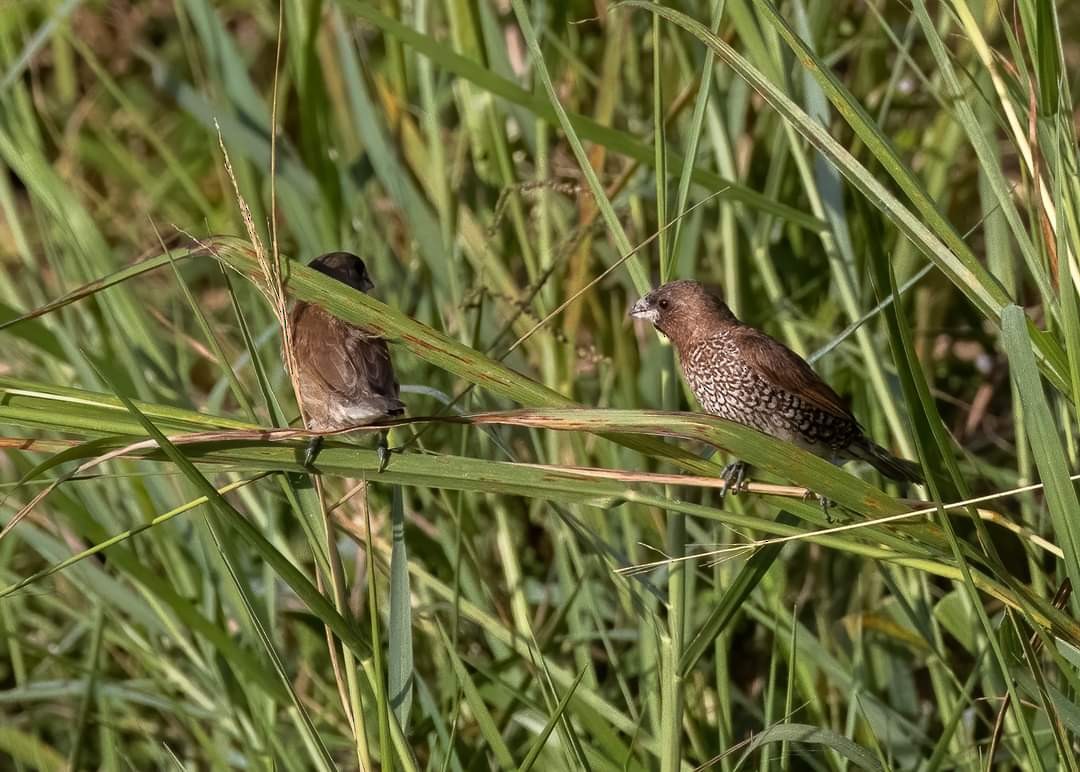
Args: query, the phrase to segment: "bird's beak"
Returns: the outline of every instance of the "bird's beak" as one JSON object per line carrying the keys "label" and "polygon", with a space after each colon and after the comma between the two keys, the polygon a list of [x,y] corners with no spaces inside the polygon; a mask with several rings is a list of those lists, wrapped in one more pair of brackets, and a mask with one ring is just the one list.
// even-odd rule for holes
{"label": "bird's beak", "polygon": [[361,290],[365,292],[371,291],[375,286],[374,282],[370,278],[366,277],[362,283]]}
{"label": "bird's beak", "polygon": [[647,295],[638,300],[631,309],[629,315],[634,318],[646,319],[652,322],[656,322],[658,315],[657,310],[648,297]]}

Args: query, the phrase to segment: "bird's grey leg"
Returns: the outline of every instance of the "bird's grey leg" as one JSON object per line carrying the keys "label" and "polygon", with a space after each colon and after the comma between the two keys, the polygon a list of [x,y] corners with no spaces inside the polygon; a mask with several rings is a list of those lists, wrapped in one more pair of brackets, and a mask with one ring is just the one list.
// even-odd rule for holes
{"label": "bird's grey leg", "polygon": [[721,503],[729,492],[734,496],[742,492],[745,481],[747,466],[744,462],[736,460],[729,463],[723,468],[720,476],[724,483],[723,487],[721,487],[719,496]]}
{"label": "bird's grey leg", "polygon": [[827,497],[813,492],[808,489],[803,496],[803,501],[808,501],[815,497],[821,508],[827,523],[831,524],[835,522],[830,510],[832,503]]}
{"label": "bird's grey leg", "polygon": [[308,469],[312,469],[313,465],[321,450],[324,439],[322,435],[316,435],[311,438],[306,448],[303,462],[303,466]]}
{"label": "bird's grey leg", "polygon": [[389,462],[390,457],[393,451],[388,445],[388,432],[379,432],[378,439],[378,443],[376,447],[376,451],[379,462],[378,473],[384,472]]}
{"label": "bird's grey leg", "polygon": [[835,520],[832,516],[830,510],[832,503],[828,498],[822,495],[817,495],[818,502],[821,507],[827,523],[831,524],[835,522]]}

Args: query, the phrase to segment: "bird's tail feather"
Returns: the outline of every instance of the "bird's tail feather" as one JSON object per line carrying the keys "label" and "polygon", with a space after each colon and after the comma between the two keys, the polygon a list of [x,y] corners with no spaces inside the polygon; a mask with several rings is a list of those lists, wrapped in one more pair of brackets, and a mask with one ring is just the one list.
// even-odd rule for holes
{"label": "bird's tail feather", "polygon": [[852,455],[856,458],[867,462],[883,475],[893,480],[921,484],[925,481],[920,466],[915,462],[895,456],[890,451],[868,439],[864,439],[862,443],[855,444],[851,447]]}

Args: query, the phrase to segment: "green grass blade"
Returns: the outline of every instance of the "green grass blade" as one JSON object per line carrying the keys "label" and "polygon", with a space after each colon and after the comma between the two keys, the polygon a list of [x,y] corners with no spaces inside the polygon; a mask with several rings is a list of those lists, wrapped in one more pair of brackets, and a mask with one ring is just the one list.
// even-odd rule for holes
{"label": "green grass blade", "polygon": [[1003,343],[1010,361],[1010,373],[1022,400],[1029,440],[1039,474],[1045,485],[1047,503],[1056,537],[1065,554],[1064,568],[1074,587],[1080,586],[1080,526],[1074,514],[1080,510],[1080,505],[1073,482],[1069,479],[1070,470],[1060,438],[1058,423],[1053,417],[1026,333],[1027,318],[1022,309],[1016,306],[1009,306],[1002,312]]}
{"label": "green grass blade", "polygon": [[388,699],[403,733],[408,734],[409,718],[412,702],[414,672],[413,666],[412,613],[405,530],[403,495],[400,488],[394,487],[391,512],[392,542],[390,564],[389,628],[388,679]]}
{"label": "green grass blade", "polygon": [[768,727],[756,735],[750,743],[743,757],[744,759],[758,749],[771,743],[799,743],[824,747],[830,749],[859,768],[871,772],[883,771],[884,769],[873,752],[841,735],[831,731],[803,724],[785,723]]}
{"label": "green grass blade", "polygon": [[519,772],[527,772],[535,766],[540,754],[552,732],[559,724],[582,680],[586,671],[582,669],[562,697],[540,732],[539,732],[522,763],[518,768]]}

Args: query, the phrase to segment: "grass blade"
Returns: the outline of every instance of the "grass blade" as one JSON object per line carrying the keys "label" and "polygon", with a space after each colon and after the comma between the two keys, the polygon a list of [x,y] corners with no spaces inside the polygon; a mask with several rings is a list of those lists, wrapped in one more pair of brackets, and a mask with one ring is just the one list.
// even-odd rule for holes
{"label": "grass blade", "polygon": [[412,617],[407,551],[405,537],[405,522],[402,489],[395,487],[392,495],[391,524],[392,528],[390,570],[388,684],[388,697],[402,732],[408,735],[408,722],[412,701],[414,672],[413,666]]}

